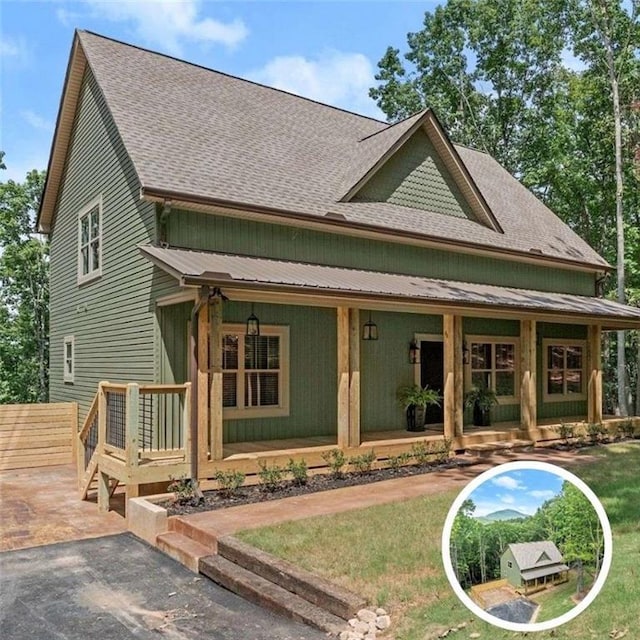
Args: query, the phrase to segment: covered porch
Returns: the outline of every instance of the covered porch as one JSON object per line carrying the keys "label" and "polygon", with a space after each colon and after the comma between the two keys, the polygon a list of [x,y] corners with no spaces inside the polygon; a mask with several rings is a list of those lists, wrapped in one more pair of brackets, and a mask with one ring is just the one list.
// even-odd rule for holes
{"label": "covered porch", "polygon": [[[200,252],[144,247],[142,251],[156,264],[178,278],[182,290],[157,300],[160,330],[166,343],[189,322],[189,347],[182,343],[163,355],[171,378],[164,375],[162,383],[191,381],[193,387],[192,462],[199,480],[211,479],[219,469],[235,469],[255,474],[259,462],[285,464],[289,458],[303,457],[310,466],[323,466],[322,453],[337,447],[354,456],[373,448],[379,460],[407,451],[418,442],[446,441],[459,451],[473,444],[515,440],[538,442],[559,437],[554,429],[566,422],[616,426],[616,421],[602,418],[601,336],[604,330],[640,327],[640,310],[595,298],[436,280]],[[441,411],[421,433],[408,432],[395,397],[399,384],[425,384],[425,371],[440,379]],[[463,405],[466,392],[477,382],[490,385],[501,394],[491,427],[473,427],[471,412]],[[252,317],[260,323],[258,353],[248,323]],[[378,341],[367,340],[363,332],[371,322],[377,326]],[[176,381],[176,359],[181,359],[186,378]],[[416,361],[411,361],[410,346],[417,343],[421,351]]]}

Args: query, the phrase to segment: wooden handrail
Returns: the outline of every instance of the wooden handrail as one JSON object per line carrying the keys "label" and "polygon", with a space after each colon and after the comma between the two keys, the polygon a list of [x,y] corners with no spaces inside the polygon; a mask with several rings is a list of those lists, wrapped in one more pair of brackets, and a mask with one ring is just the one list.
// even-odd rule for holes
{"label": "wooden handrail", "polygon": [[84,422],[81,430],[79,431],[78,436],[81,442],[85,441],[92,423],[98,410],[99,396],[100,391],[97,391],[94,397],[91,405]]}
{"label": "wooden handrail", "polygon": [[127,389],[127,384],[122,384],[102,383],[102,390],[105,392],[110,392],[125,393]]}
{"label": "wooden handrail", "polygon": [[183,384],[147,384],[139,385],[139,393],[184,393],[191,383],[185,383]]}

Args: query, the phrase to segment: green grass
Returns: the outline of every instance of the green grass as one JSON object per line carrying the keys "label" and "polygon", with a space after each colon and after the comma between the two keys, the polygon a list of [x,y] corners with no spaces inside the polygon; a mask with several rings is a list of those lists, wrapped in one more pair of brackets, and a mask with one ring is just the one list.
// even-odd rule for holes
{"label": "green grass", "polygon": [[[391,637],[401,640],[426,640],[435,629],[466,623],[465,636],[475,631],[483,638],[498,640],[524,637],[524,634],[502,631],[476,619],[458,600],[450,588],[442,567],[440,547],[441,531],[448,509],[458,492],[449,492],[433,497],[428,497],[242,532],[239,538],[325,576],[366,596],[371,602],[390,609],[394,625]],[[614,554],[612,568],[606,584],[594,603],[575,620],[553,631],[536,634],[536,638],[553,638],[557,640],[583,640],[607,638],[612,630],[637,629],[637,603],[640,597],[640,569],[635,561],[640,547],[640,483],[637,478],[640,467],[640,444],[614,444],[605,449],[585,450],[580,455],[597,455],[595,463],[576,465],[572,470],[590,485],[606,507],[614,532]],[[548,603],[549,611],[563,606],[561,601]]]}
{"label": "green grass", "polygon": [[538,603],[541,607],[536,618],[536,622],[541,622],[554,619],[571,610],[577,604],[572,599],[576,592],[576,587],[577,579],[575,573],[571,570],[568,582],[559,585],[550,589],[529,596],[530,599]]}

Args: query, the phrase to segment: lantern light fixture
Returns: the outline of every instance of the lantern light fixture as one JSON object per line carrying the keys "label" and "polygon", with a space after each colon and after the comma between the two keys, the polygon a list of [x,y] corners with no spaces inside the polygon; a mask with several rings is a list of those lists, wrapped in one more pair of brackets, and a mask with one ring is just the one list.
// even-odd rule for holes
{"label": "lantern light fixture", "polygon": [[371,313],[369,310],[369,318],[367,322],[363,325],[362,334],[362,340],[367,341],[374,340],[378,340],[378,328],[376,324],[372,321],[371,317]]}
{"label": "lantern light fixture", "polygon": [[254,312],[254,307],[252,303],[251,314],[247,319],[246,324],[246,336],[260,336],[260,322],[258,318]]}
{"label": "lantern light fixture", "polygon": [[409,362],[412,364],[420,364],[420,349],[415,338],[411,340],[409,347]]}

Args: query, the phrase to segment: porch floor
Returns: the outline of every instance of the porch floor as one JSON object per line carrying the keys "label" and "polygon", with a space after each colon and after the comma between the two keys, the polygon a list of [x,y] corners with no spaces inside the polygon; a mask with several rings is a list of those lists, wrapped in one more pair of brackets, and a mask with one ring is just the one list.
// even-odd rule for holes
{"label": "porch floor", "polygon": [[[321,452],[337,447],[337,435],[330,435],[270,440],[259,440],[248,442],[228,443],[224,445],[223,460],[244,459],[266,453],[277,453],[281,455],[295,454],[303,450],[310,450]],[[443,425],[428,425],[424,432],[413,432],[398,429],[361,433],[361,448],[381,447],[406,441],[407,444],[427,440],[436,440],[443,437]],[[466,438],[481,438],[485,443],[492,439],[496,441],[511,439],[521,428],[519,421],[507,421],[493,424],[489,427],[479,427],[465,424],[462,438],[460,440],[463,447],[467,445]],[[571,416],[562,418],[540,418],[537,423],[537,427],[549,427],[565,423],[583,422],[587,419],[583,416]],[[614,418],[614,416],[605,416],[604,420]]]}

